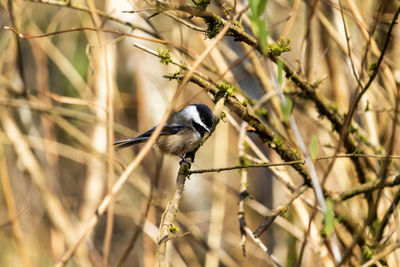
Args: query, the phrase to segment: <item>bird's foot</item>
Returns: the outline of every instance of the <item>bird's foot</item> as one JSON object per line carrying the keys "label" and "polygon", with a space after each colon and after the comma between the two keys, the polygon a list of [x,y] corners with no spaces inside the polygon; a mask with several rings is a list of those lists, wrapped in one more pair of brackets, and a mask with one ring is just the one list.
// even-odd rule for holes
{"label": "bird's foot", "polygon": [[193,164],[195,157],[195,152],[191,151],[193,152],[189,152],[184,155],[184,158],[189,158]]}
{"label": "bird's foot", "polygon": [[184,162],[188,164],[189,170],[191,167],[191,162],[187,160],[184,156],[179,155],[177,156],[181,158],[181,160],[179,164],[182,165],[183,162],[184,164]]}

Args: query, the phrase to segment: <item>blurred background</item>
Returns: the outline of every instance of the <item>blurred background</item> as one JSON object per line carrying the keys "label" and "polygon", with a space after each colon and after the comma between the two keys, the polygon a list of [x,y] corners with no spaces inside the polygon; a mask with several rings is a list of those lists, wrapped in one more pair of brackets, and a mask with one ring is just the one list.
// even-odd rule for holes
{"label": "blurred background", "polygon": [[[58,262],[66,250],[74,244],[112,185],[141,149],[141,145],[117,151],[112,150],[112,141],[136,136],[154,126],[160,121],[179,84],[175,80],[162,77],[180,71],[182,66],[190,66],[211,43],[204,20],[173,8],[160,10],[160,1],[44,1],[2,1],[0,8],[0,167],[0,266],[50,266]],[[253,232],[273,209],[282,208],[278,217],[259,239],[274,255],[283,266],[336,266],[330,246],[325,238],[324,216],[314,210],[315,197],[312,187],[291,203],[293,193],[288,187],[297,188],[303,184],[303,179],[290,165],[271,168],[252,168],[190,175],[175,223],[181,233],[189,235],[168,242],[168,256],[171,266],[275,266],[269,256],[247,235],[244,256],[238,216],[244,212],[247,225]],[[284,60],[317,90],[318,94],[335,113],[346,114],[361,85],[365,85],[382,50],[390,23],[400,1],[347,0],[337,1],[290,0],[248,1],[214,0],[205,9],[227,20],[248,5],[259,5],[244,12],[237,25],[256,38],[264,31],[267,42],[290,39],[290,51],[281,55]],[[67,266],[154,266],[157,246],[155,241],[162,212],[173,194],[180,158],[164,155],[153,149],[134,171]],[[277,77],[282,69],[248,45],[225,35],[197,69],[214,84],[225,82],[234,86],[242,102],[254,109],[264,123],[300,153],[296,139],[285,120],[274,84],[276,80],[293,103],[293,114],[308,150],[314,137],[318,149],[317,156],[333,156],[340,138],[329,120],[321,115],[314,102],[289,79]],[[377,225],[388,215],[383,235],[374,240],[374,231],[363,228],[371,205],[364,193],[348,200],[333,202],[335,214],[334,227],[342,255],[347,255],[345,265],[358,266],[383,254],[377,264],[393,266],[400,262],[397,208],[399,188],[394,185],[383,190],[377,208]],[[400,154],[396,138],[398,129],[398,94],[400,78],[400,27],[395,26],[379,73],[356,107],[352,125],[356,128],[355,141],[363,153],[371,155]],[[192,169],[222,168],[247,163],[282,162],[281,157],[246,126],[239,115],[224,107],[227,116],[218,124],[214,133],[198,151]],[[368,158],[364,163],[366,178],[360,182],[353,160],[338,157],[323,184],[326,197],[334,198],[365,183],[378,181],[384,176],[389,182],[396,178],[400,167],[396,158],[389,162],[376,158]],[[196,84],[188,83],[177,101],[176,111],[189,103],[203,103],[214,109],[213,98]],[[331,160],[314,161],[321,182]],[[241,211],[238,204],[241,185],[250,192]],[[190,7],[208,1],[166,1]],[[28,38],[22,38],[3,26],[13,27]],[[360,229],[362,233],[361,241],[354,236]],[[340,146],[339,153],[353,153]],[[110,31],[93,31],[96,27]],[[261,10],[258,17],[254,10]],[[59,32],[48,36],[42,34]]]}

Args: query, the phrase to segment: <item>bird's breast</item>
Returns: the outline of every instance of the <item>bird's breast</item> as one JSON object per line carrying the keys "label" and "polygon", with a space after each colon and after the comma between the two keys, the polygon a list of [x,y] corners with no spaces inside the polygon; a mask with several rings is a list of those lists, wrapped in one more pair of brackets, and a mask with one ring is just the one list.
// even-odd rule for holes
{"label": "bird's breast", "polygon": [[189,129],[182,130],[182,131],[176,134],[160,136],[156,143],[159,148],[164,152],[178,155],[182,155],[186,153],[194,150],[201,141],[201,136],[193,130]]}

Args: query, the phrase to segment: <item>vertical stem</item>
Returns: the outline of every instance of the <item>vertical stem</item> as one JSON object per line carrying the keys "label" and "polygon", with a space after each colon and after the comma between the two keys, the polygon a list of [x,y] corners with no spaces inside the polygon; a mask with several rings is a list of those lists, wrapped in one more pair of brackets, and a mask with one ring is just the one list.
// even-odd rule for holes
{"label": "vertical stem", "polygon": [[[241,175],[239,198],[238,216],[241,238],[240,244],[242,248],[243,255],[246,256],[246,232],[245,230],[246,224],[244,206],[244,202],[246,198],[249,194],[247,190],[247,173],[248,175],[247,169],[243,169],[240,171]],[[246,130],[247,122],[242,122],[240,129],[238,147],[238,154],[240,162],[242,162],[242,160],[245,155],[244,146]]]}
{"label": "vertical stem", "polygon": [[24,267],[30,267],[31,265],[25,246],[23,240],[24,240],[22,231],[20,225],[16,208],[15,200],[12,191],[11,185],[9,179],[6,161],[3,152],[2,145],[0,142],[0,178],[3,190],[4,196],[8,211],[12,229],[13,235],[15,239],[18,252],[21,258]]}
{"label": "vertical stem", "polygon": [[[97,31],[100,45],[100,52],[103,56],[103,60],[99,59],[100,64],[103,64],[102,69],[106,70],[105,71],[106,93],[106,105],[107,135],[107,182],[108,192],[111,192],[114,181],[114,172],[113,163],[114,155],[113,142],[114,138],[113,133],[113,120],[114,116],[113,107],[113,87],[110,83],[110,77],[106,39],[103,31]],[[112,235],[113,228],[113,224],[114,202],[112,197],[110,203],[107,210],[106,227],[103,245],[103,267],[108,266]],[[91,13],[92,18],[97,29],[102,26],[102,22],[96,10],[95,4],[93,0],[88,0],[87,3]]]}
{"label": "vertical stem", "polygon": [[[205,262],[205,267],[218,267],[220,260],[217,251],[221,250],[221,244],[226,206],[225,208],[226,198],[226,188],[225,184],[219,181],[225,181],[226,174],[223,172],[214,176],[212,188],[213,196],[211,207],[210,224],[209,222],[208,230],[207,243],[210,248],[206,255]],[[215,134],[214,162],[215,166],[223,166],[227,164],[228,143],[229,129],[227,124],[222,124],[219,129]]]}

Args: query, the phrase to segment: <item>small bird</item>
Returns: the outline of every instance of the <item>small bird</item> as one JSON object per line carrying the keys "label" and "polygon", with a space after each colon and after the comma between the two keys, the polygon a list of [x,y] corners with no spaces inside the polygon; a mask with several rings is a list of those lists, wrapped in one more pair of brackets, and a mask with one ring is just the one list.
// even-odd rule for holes
{"label": "small bird", "polygon": [[[184,157],[192,156],[192,162],[194,159],[194,154],[192,153],[199,145],[205,133],[210,133],[210,130],[214,123],[214,118],[212,113],[208,106],[203,104],[191,104],[180,110],[171,114],[157,139],[156,144],[162,152],[176,155],[181,158],[183,162],[190,164]],[[157,126],[136,137],[114,142],[115,149],[119,149],[147,141]]]}

